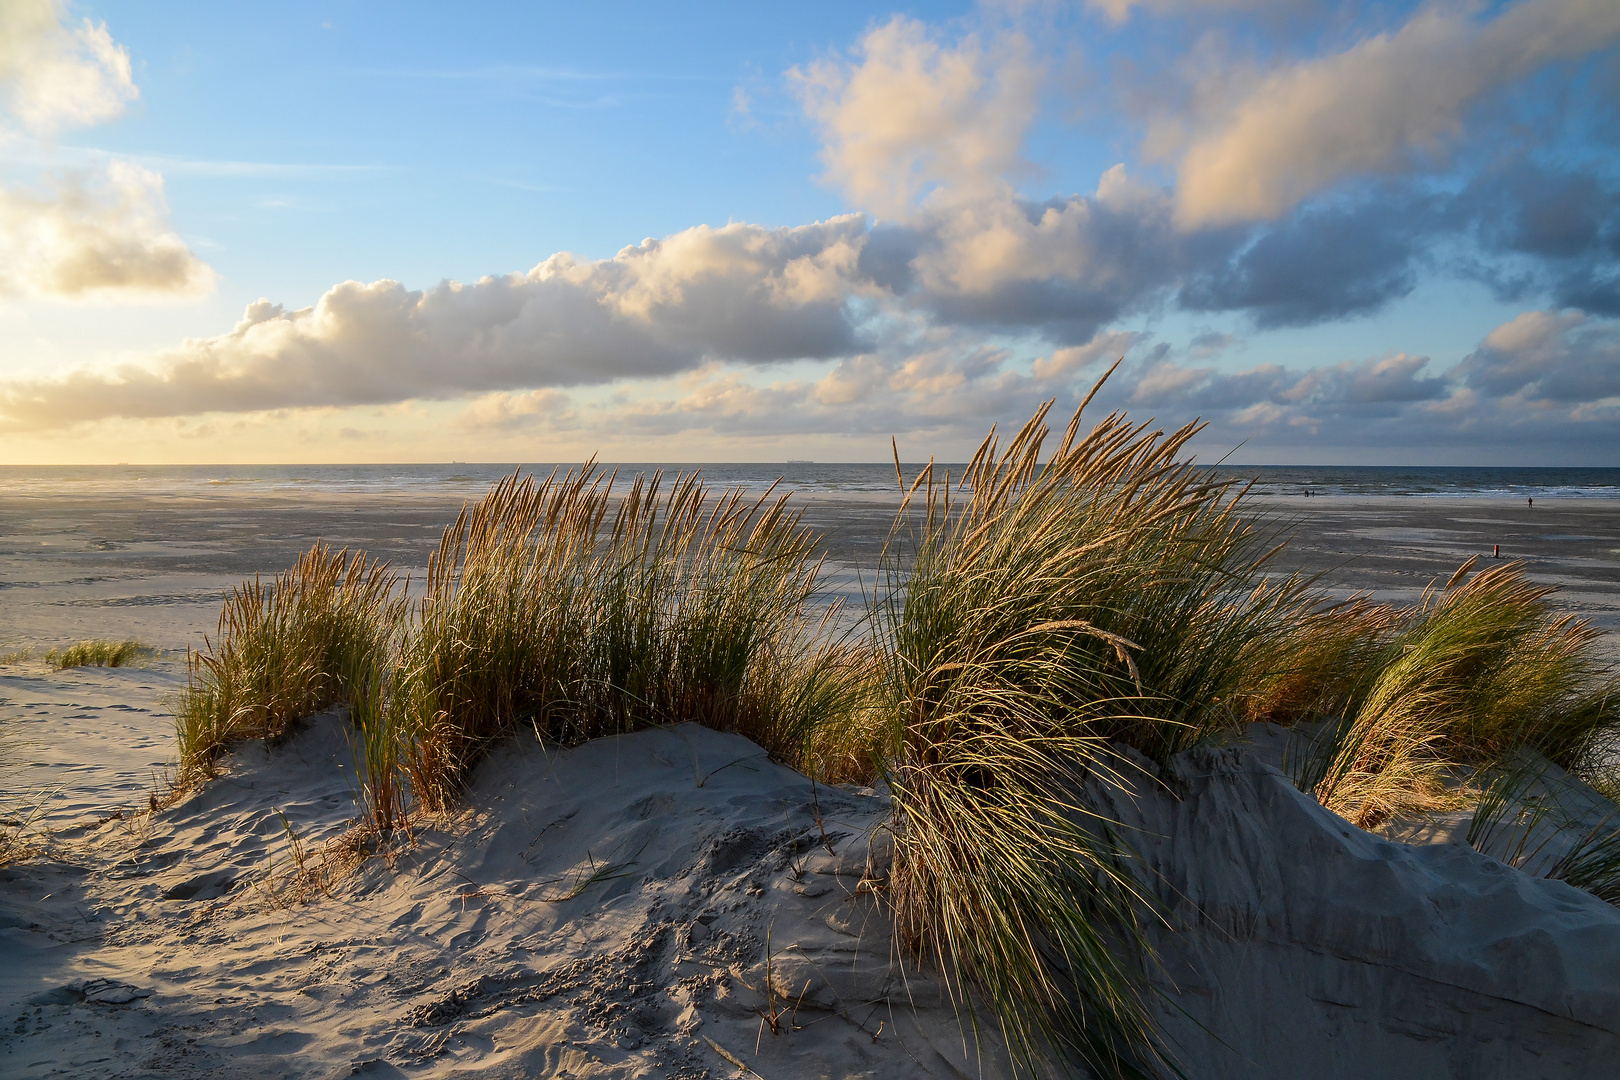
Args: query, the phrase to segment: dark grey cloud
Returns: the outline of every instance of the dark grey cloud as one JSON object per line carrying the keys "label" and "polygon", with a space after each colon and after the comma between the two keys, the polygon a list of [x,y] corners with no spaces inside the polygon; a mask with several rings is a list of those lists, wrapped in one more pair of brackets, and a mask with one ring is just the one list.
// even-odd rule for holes
{"label": "dark grey cloud", "polygon": [[1620,314],[1620,185],[1590,165],[1558,169],[1530,162],[1522,162],[1493,171],[1475,180],[1457,200],[1457,211],[1477,237],[1484,257],[1473,270],[1505,297],[1549,296],[1557,306],[1610,315]]}
{"label": "dark grey cloud", "polygon": [[1413,225],[1434,216],[1433,201],[1412,196],[1386,197],[1352,203],[1309,208],[1275,226],[1262,227],[1233,255],[1195,270],[1177,294],[1179,306],[1195,311],[1245,311],[1260,328],[1310,325],[1373,312],[1414,289],[1425,229]]}
{"label": "dark grey cloud", "polygon": [[1573,406],[1620,396],[1620,325],[1606,320],[1596,321],[1576,311],[1554,312],[1532,311],[1496,329],[1459,365],[1457,374],[1466,386],[1488,396]]}

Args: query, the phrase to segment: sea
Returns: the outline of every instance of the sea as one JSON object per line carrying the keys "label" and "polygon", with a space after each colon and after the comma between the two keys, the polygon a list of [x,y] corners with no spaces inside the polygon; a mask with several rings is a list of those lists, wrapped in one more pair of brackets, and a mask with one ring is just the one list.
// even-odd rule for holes
{"label": "sea", "polygon": [[[166,465],[0,466],[0,494],[27,497],[130,493],[216,495],[234,487],[258,495],[309,493],[386,495],[392,493],[475,498],[516,468],[542,475],[571,466],[508,463],[447,464],[293,465]],[[1255,494],[1281,496],[1401,496],[1420,498],[1620,499],[1620,467],[1212,466],[1216,478],[1255,482]],[[783,463],[630,463],[600,466],[624,476],[661,470],[667,475],[700,471],[710,484],[762,492],[772,486],[809,495],[881,495],[896,493],[898,482],[894,463],[825,463],[795,461]],[[961,476],[963,464],[935,463],[937,475]],[[923,465],[902,462],[901,471],[909,482]]]}

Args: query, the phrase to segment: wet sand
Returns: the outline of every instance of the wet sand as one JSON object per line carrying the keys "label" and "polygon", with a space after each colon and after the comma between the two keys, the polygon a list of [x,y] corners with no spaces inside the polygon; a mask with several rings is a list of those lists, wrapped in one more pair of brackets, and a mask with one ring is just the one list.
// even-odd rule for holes
{"label": "wet sand", "polygon": [[1533,506],[1509,500],[1384,497],[1267,499],[1257,501],[1279,525],[1290,527],[1291,541],[1276,563],[1279,569],[1324,573],[1323,584],[1341,593],[1367,591],[1380,599],[1403,603],[1415,602],[1431,582],[1448,576],[1471,555],[1490,560],[1498,544],[1501,560],[1523,560],[1531,579],[1560,588],[1554,602],[1612,632],[1620,631],[1620,501],[1602,499],[1540,500]]}

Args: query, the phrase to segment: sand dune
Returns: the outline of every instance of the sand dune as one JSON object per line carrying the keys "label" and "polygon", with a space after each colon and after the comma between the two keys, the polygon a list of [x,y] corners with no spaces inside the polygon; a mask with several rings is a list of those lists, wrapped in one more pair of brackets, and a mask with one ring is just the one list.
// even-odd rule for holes
{"label": "sand dune", "polygon": [[[14,645],[62,644],[78,636],[140,634],[170,652],[143,668],[52,671],[39,661],[0,667],[0,694],[13,731],[33,744],[4,779],[8,816],[25,806],[51,835],[47,855],[0,871],[0,1076],[743,1076],[1004,1076],[1010,1065],[992,1030],[975,1044],[937,980],[902,956],[872,887],[886,875],[882,793],[812,786],[741,739],[687,726],[556,750],[524,738],[502,747],[477,771],[464,813],[422,825],[413,843],[362,861],[343,840],[357,814],[345,721],[329,714],[278,747],[241,746],[223,777],[155,816],[139,811],[174,750],[165,702],[185,681],[175,650],[210,627],[221,585],[240,578],[255,537],[294,510],[233,516],[233,537],[203,536],[204,562],[171,565],[168,533],[144,563],[119,547],[0,555],[7,577],[36,583],[6,594]],[[1457,820],[1404,831],[1405,844],[1354,829],[1293,789],[1263,738],[1252,747],[1194,751],[1171,764],[1179,801],[1149,786],[1116,805],[1176,931],[1162,934],[1161,1018],[1189,1077],[1598,1077],[1620,1048],[1620,911],[1568,886],[1523,875],[1461,844]],[[1295,560],[1316,569],[1342,562],[1381,595],[1400,600],[1493,536],[1524,534],[1533,574],[1570,585],[1563,602],[1614,627],[1615,533],[1605,507],[1555,507],[1531,524],[1442,504],[1406,507],[1313,499]],[[385,502],[342,509],[378,537],[393,536]],[[438,509],[422,507],[396,544],[406,565]],[[839,544],[870,546],[875,511],[855,518]],[[283,545],[306,543],[304,527],[284,530]],[[74,532],[65,509],[51,537]]]}
{"label": "sand dune", "polygon": [[[412,843],[363,861],[341,841],[355,814],[346,721],[329,713],[279,747],[244,746],[225,774],[171,809],[72,828],[58,837],[57,856],[0,870],[0,930],[10,962],[0,976],[5,1075],[97,1077],[286,1076],[719,1076],[812,1077],[1005,1076],[1009,1061],[991,1032],[976,1046],[936,978],[909,965],[874,894],[886,878],[886,796],[870,789],[814,787],[742,738],[688,725],[593,742],[567,751],[522,738],[503,746],[478,770],[463,813],[421,827]],[[1175,932],[1160,932],[1162,1022],[1190,1077],[1591,1077],[1620,1050],[1620,911],[1566,884],[1535,879],[1459,844],[1400,844],[1355,829],[1317,805],[1247,747],[1190,750],[1170,767],[1178,798],[1145,781],[1134,795],[1094,793],[1125,825]]]}
{"label": "sand dune", "polygon": [[[212,1075],[222,1069],[253,1076],[399,1075],[690,1076],[735,1074],[727,1052],[765,1076],[978,1076],[978,1057],[937,981],[902,964],[870,887],[887,873],[878,837],[888,800],[874,792],[812,786],[745,740],[690,725],[591,743],[569,752],[519,739],[481,767],[464,814],[424,829],[392,859],[373,858],[324,894],[293,876],[287,827],[309,848],[312,869],[354,814],[344,722],[329,715],[279,749],[250,746],[237,753],[230,773],[171,810],[78,830],[79,855],[0,871],[0,907],[11,964],[0,981],[8,1027],[3,1066],[8,1075],[103,1077]],[[992,1045],[984,1076],[1003,1073]]]}

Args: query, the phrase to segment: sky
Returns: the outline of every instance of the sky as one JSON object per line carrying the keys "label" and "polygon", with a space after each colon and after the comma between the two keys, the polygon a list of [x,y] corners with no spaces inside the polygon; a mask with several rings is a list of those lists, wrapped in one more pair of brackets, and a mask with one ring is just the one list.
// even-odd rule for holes
{"label": "sky", "polygon": [[1101,0],[908,5],[428,3],[0,0],[0,463],[477,461],[868,461],[966,458],[992,424],[1015,427],[1046,400],[1070,412],[1118,360],[1090,407],[1172,427],[1200,417],[1199,459],[1251,464],[1620,465],[1620,4],[1612,0],[1423,3],[1280,0]]}

